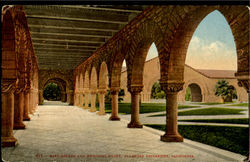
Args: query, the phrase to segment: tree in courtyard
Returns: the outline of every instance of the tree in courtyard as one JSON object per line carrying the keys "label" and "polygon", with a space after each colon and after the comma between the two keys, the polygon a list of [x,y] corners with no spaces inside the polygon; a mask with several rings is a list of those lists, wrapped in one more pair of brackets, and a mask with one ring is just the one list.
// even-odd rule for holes
{"label": "tree in courtyard", "polygon": [[[107,90],[106,94],[105,95],[105,103],[111,103],[112,102],[112,98],[111,95],[110,90]],[[125,97],[125,93],[124,89],[121,89],[118,94],[118,102],[124,101],[123,100],[124,95]]]}
{"label": "tree in courtyard", "polygon": [[186,88],[185,101],[191,101],[191,92],[190,87],[188,87]]}
{"label": "tree in courtyard", "polygon": [[46,85],[44,89],[43,96],[45,99],[50,100],[60,100],[61,98],[61,93],[60,89],[58,85],[54,83],[50,83]]}
{"label": "tree in courtyard", "polygon": [[163,90],[162,90],[160,85],[158,81],[155,83],[154,84],[151,91],[151,98],[158,99],[162,99],[166,98],[166,96]]}
{"label": "tree in courtyard", "polygon": [[215,95],[217,96],[221,96],[222,102],[223,104],[226,100],[228,102],[232,102],[232,98],[237,98],[236,92],[235,88],[231,85],[229,85],[229,83],[225,80],[220,80],[216,83],[215,88]]}

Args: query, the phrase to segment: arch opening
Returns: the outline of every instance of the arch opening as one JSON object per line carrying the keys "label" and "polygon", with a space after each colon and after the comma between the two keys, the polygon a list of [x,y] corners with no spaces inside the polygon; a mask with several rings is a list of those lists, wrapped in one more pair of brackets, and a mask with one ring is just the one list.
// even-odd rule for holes
{"label": "arch opening", "polygon": [[55,83],[53,82],[49,82],[51,83],[46,84],[43,91],[43,95],[44,99],[48,100],[49,101],[60,101],[62,99],[61,92],[62,91],[60,87]]}
{"label": "arch opening", "polygon": [[201,89],[199,85],[195,83],[191,83],[191,85],[190,83],[186,89],[186,93],[185,98],[186,101],[197,102],[202,102],[202,94]]}
{"label": "arch opening", "polygon": [[67,102],[67,86],[66,81],[63,80],[59,78],[53,78],[46,81],[47,82],[43,85],[42,92],[43,98],[50,101],[58,101]]}
{"label": "arch opening", "polygon": [[[213,10],[215,11],[209,13],[199,24],[195,30],[193,34],[192,38],[188,46],[186,58],[185,63],[196,69],[211,69],[232,70],[237,70],[237,61],[236,46],[234,41],[234,37],[231,29],[227,21],[222,13],[217,10]],[[210,63],[213,62],[213,64]]]}

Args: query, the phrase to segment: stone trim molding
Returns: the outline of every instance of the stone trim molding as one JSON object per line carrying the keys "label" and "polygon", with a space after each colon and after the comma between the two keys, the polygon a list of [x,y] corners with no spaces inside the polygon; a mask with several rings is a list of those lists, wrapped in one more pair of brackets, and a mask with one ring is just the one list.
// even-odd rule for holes
{"label": "stone trim molding", "polygon": [[111,95],[117,95],[119,93],[120,89],[120,87],[111,87],[110,90]]}
{"label": "stone trim molding", "polygon": [[166,94],[169,93],[177,93],[183,89],[183,86],[185,82],[183,81],[170,80],[165,82],[160,82],[161,87]]}
{"label": "stone trim molding", "polygon": [[1,93],[9,93],[13,92],[13,94],[16,89],[16,81],[6,82],[2,81],[1,86]]}
{"label": "stone trim molding", "polygon": [[143,89],[143,85],[130,85],[132,86],[128,86],[128,91],[131,93],[135,93],[136,94],[140,93]]}

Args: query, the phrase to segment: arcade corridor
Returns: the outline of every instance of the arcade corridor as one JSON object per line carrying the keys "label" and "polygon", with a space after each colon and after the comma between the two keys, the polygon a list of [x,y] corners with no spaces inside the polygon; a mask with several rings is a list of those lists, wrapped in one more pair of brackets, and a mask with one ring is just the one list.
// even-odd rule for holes
{"label": "arcade corridor", "polygon": [[[202,144],[185,139],[183,143],[167,143],[160,141],[159,136],[165,133],[144,126],[144,129],[127,129],[127,125],[128,121],[124,120],[114,122],[108,120],[109,115],[101,116],[96,115],[96,114],[75,106],[69,106],[65,103],[54,101],[48,101],[43,104],[45,105],[40,105],[34,115],[31,115],[31,121],[25,123],[27,127],[25,130],[20,130],[14,131],[14,135],[18,140],[18,147],[3,148],[3,159],[9,161],[64,161],[122,161],[149,161],[167,161],[165,160],[177,161],[181,160],[188,161],[206,161],[209,159],[212,161],[238,161],[243,158],[243,156]],[[130,157],[134,155],[137,157]]]}

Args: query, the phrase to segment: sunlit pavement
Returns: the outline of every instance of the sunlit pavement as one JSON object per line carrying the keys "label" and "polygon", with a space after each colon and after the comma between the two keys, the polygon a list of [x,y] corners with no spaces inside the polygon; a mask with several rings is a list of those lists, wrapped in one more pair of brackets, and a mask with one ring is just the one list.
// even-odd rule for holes
{"label": "sunlit pavement", "polygon": [[2,156],[4,160],[12,162],[21,161],[27,162],[46,161],[53,161],[57,162],[64,161],[93,161],[97,162],[102,161],[128,161],[177,161],[196,161],[200,162],[213,161],[239,161],[245,158],[244,156],[185,139],[183,143],[168,143],[160,141],[160,137],[164,132],[145,127],[142,129],[131,129],[127,128],[128,121],[123,119],[120,121],[108,121],[109,115],[101,116],[78,107],[72,106],[66,106],[65,104],[57,105],[53,105],[53,102],[49,102],[49,105],[39,106],[34,116],[31,116],[31,121],[25,123],[28,129],[14,131],[14,135],[18,140],[18,145],[14,148],[2,148]]}

